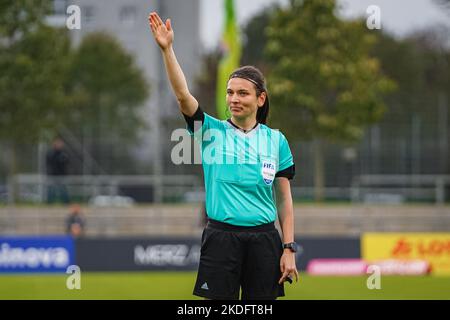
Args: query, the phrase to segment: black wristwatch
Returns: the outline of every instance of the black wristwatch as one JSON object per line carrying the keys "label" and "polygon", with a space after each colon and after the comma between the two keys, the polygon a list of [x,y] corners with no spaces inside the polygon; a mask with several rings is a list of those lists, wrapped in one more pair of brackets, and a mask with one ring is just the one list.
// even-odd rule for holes
{"label": "black wristwatch", "polygon": [[297,252],[298,248],[298,246],[296,242],[290,242],[292,243],[287,243],[283,244],[283,249],[290,249],[293,253]]}

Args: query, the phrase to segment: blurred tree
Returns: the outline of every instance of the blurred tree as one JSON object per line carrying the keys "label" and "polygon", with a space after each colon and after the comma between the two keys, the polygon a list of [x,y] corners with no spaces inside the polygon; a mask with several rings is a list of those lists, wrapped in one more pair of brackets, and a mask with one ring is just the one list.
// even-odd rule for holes
{"label": "blurred tree", "polygon": [[0,3],[0,34],[2,39],[6,41],[7,44],[14,42],[21,38],[22,36],[31,32],[37,28],[41,27],[44,17],[50,12],[52,1],[48,0],[2,0]]}
{"label": "blurred tree", "polygon": [[0,137],[17,143],[32,142],[37,142],[45,130],[54,130],[57,126],[57,121],[65,112],[63,103],[64,95],[63,85],[67,71],[70,46],[69,40],[64,31],[42,26],[31,33],[23,34],[19,40],[6,47],[0,48],[0,105],[2,117],[0,119]]}
{"label": "blurred tree", "polygon": [[[69,120],[79,121],[81,118],[83,125],[94,127],[101,125],[107,125],[110,130],[123,136],[131,138],[136,136],[138,130],[144,123],[138,112],[138,108],[147,98],[149,91],[149,87],[141,70],[134,63],[133,58],[111,35],[100,33],[92,33],[84,38],[80,46],[75,52],[70,66],[68,91],[76,108],[70,115]],[[98,120],[100,115],[104,117],[102,124]]]}
{"label": "blurred tree", "polygon": [[392,90],[395,86],[393,82],[381,74],[378,60],[368,55],[375,41],[375,36],[365,28],[365,24],[361,21],[345,22],[338,19],[335,14],[336,5],[334,0],[291,0],[288,7],[276,11],[267,30],[268,41],[266,51],[271,61],[277,61],[268,77],[270,97],[277,110],[271,113],[271,125],[282,128],[288,137],[314,141],[315,185],[315,197],[319,202],[323,197],[323,188],[325,184],[323,154],[321,146],[322,141],[344,141],[355,142],[362,137],[365,127],[381,119],[385,110],[383,94]]}
{"label": "blurred tree", "polygon": [[[13,175],[22,169],[17,166],[25,162],[25,157],[16,155],[17,151],[28,155],[38,141],[49,140],[64,128],[75,129],[82,133],[86,132],[99,144],[106,141],[110,144],[105,147],[105,142],[97,153],[105,151],[104,158],[124,159],[125,150],[118,156],[117,149],[123,150],[136,135],[143,122],[137,107],[147,98],[148,88],[141,71],[133,64],[133,58],[108,35],[93,35],[86,38],[77,50],[72,50],[67,29],[57,29],[46,25],[46,17],[52,12],[52,0],[1,0],[0,8],[0,140],[9,152],[9,175]],[[121,145],[113,144],[118,141],[126,141]],[[27,144],[29,149],[17,148]]]}
{"label": "blurred tree", "polygon": [[64,96],[63,83],[68,64],[67,58],[70,51],[69,39],[66,32],[48,27],[43,22],[46,14],[50,12],[51,1],[45,0],[28,1],[24,0],[2,0],[0,6],[0,139],[7,142],[10,147],[10,176],[18,171],[16,153],[17,145],[21,143],[32,143],[38,141],[44,132],[55,130],[58,118],[64,113]]}
{"label": "blurred tree", "polygon": [[135,140],[139,132],[145,125],[140,108],[149,94],[149,87],[141,70],[134,64],[133,57],[123,49],[120,45],[112,36],[101,33],[92,33],[84,38],[81,44],[74,54],[70,67],[67,88],[71,110],[67,115],[65,122],[68,128],[79,137],[83,137],[83,142],[88,145],[91,152],[101,164],[103,160],[113,158],[112,149],[119,146],[126,149],[126,144]]}
{"label": "blurred tree", "polygon": [[[195,80],[195,90],[194,95],[197,97],[202,108],[205,111],[209,114],[216,116],[217,114],[216,101],[217,79],[218,67],[221,56],[219,48],[203,55],[202,60],[202,69],[200,73]],[[225,100],[225,93],[224,98]]]}
{"label": "blurred tree", "polygon": [[395,101],[394,104],[404,106],[404,110],[409,113],[412,111],[418,111],[423,108],[417,105],[417,101],[423,100],[417,98],[429,95],[435,96],[437,92],[448,91],[449,85],[449,67],[448,54],[449,50],[445,48],[445,31],[438,28],[419,31],[416,32],[405,39],[399,40],[386,33],[378,33],[376,45],[371,49],[371,54],[379,60],[384,73],[398,83],[398,87],[395,93],[389,95],[389,102]]}
{"label": "blurred tree", "polygon": [[262,11],[251,19],[243,29],[243,49],[241,61],[241,65],[253,65],[260,69],[265,75],[268,71],[270,66],[270,61],[264,53],[264,49],[267,43],[267,34],[265,31],[270,21],[270,18],[278,7],[272,6]]}
{"label": "blurred tree", "polygon": [[[423,173],[440,173],[444,174],[449,172],[448,149],[448,142],[450,138],[448,134],[449,120],[448,106],[450,82],[450,50],[446,45],[449,33],[447,28],[439,26],[418,31],[404,39],[397,39],[386,33],[378,33],[377,45],[373,47],[372,54],[379,59],[384,73],[398,84],[398,89],[385,100],[391,106],[389,111],[388,118],[389,123],[385,122],[383,130],[386,136],[395,136],[406,141],[410,141],[409,151],[410,155],[405,164],[405,171],[417,174],[421,172],[414,172],[413,163],[423,163]],[[420,135],[415,136],[416,141],[412,141],[411,133],[414,129],[411,124],[415,121],[420,121]],[[417,149],[418,145],[423,145],[419,153],[413,154],[412,150]]]}

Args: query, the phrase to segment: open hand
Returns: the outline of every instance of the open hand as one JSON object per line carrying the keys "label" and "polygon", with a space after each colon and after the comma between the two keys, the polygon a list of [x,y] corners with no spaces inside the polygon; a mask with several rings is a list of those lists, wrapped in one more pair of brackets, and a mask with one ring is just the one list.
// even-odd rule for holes
{"label": "open hand", "polygon": [[174,39],[174,33],[172,28],[170,19],[167,19],[164,24],[162,20],[156,12],[151,12],[148,18],[150,27],[155,40],[162,50],[169,48],[172,44]]}

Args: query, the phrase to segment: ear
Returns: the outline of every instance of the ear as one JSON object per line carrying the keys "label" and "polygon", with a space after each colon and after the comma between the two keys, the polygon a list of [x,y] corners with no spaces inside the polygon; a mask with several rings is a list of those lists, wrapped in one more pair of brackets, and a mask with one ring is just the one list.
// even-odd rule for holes
{"label": "ear", "polygon": [[266,98],[266,92],[263,91],[257,98],[257,103],[258,107],[262,107],[264,105]]}

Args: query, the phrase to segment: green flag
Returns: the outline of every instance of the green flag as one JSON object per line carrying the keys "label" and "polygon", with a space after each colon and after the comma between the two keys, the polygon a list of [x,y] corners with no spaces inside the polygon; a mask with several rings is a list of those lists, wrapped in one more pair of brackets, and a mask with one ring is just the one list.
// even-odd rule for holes
{"label": "green flag", "polygon": [[216,99],[217,117],[220,119],[227,119],[226,112],[227,107],[226,102],[226,91],[228,78],[232,71],[239,67],[241,55],[241,44],[239,30],[236,19],[233,0],[224,0],[225,8],[225,20],[223,33],[221,43],[222,53],[222,57],[219,63],[217,76]]}

